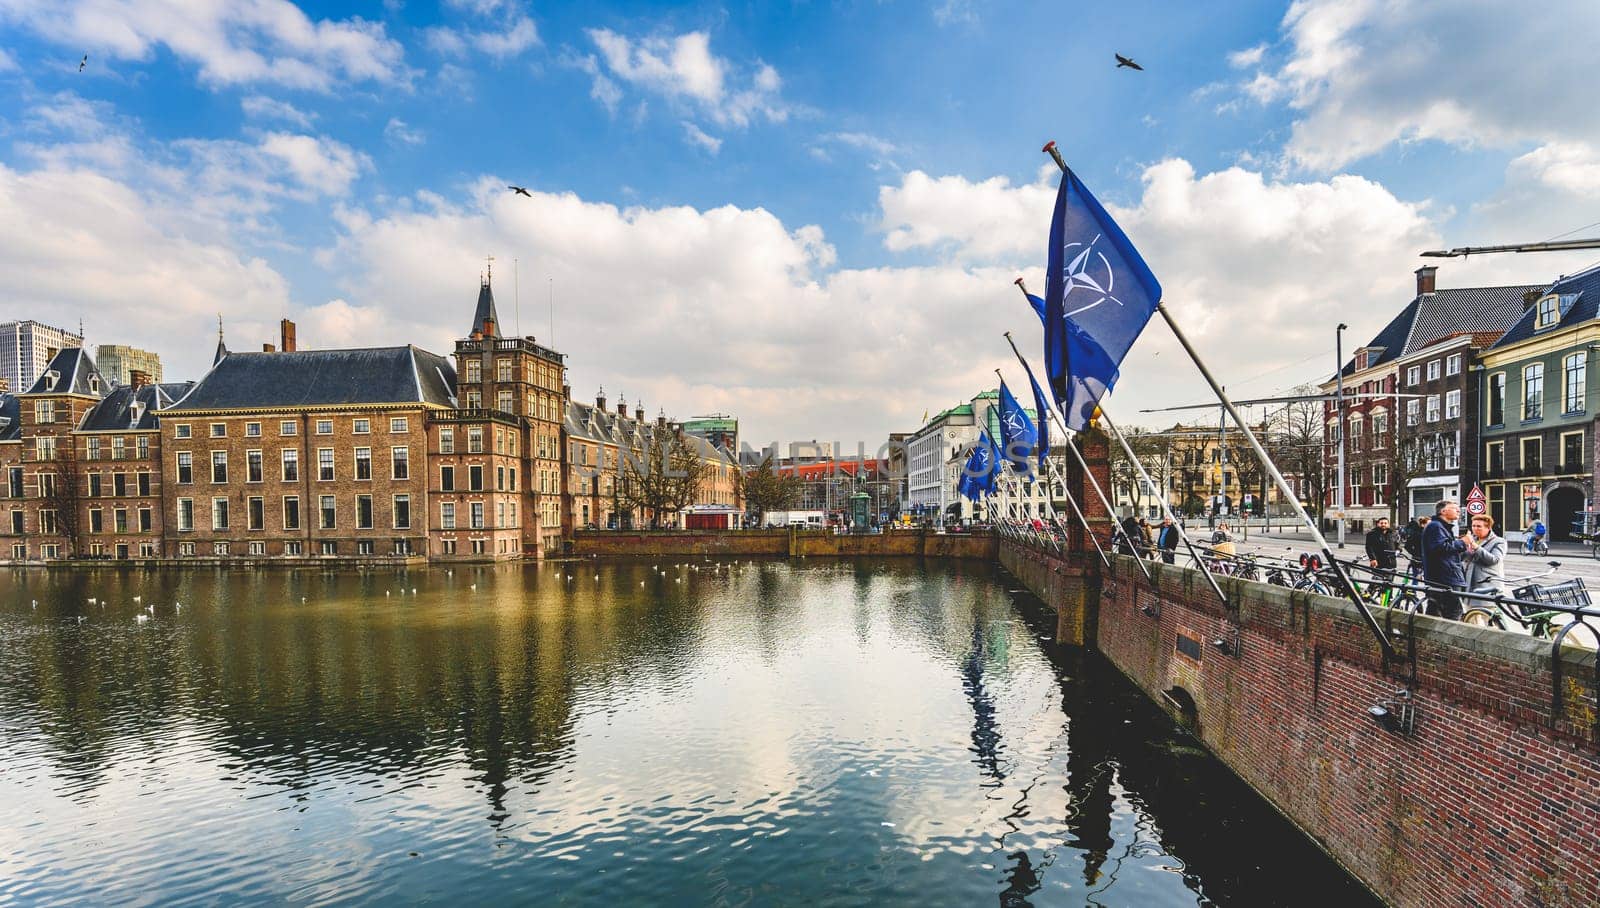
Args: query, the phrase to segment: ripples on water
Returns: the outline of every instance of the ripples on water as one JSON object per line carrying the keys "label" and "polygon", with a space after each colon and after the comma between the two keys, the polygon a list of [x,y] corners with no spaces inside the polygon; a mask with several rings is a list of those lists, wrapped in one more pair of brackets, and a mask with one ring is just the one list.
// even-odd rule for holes
{"label": "ripples on water", "polygon": [[1248,904],[1367,903],[1368,895],[1164,718],[1102,660],[1051,645],[1052,616],[984,564],[666,561],[392,572],[5,572],[0,581],[0,904],[446,901],[595,904],[1130,905]]}

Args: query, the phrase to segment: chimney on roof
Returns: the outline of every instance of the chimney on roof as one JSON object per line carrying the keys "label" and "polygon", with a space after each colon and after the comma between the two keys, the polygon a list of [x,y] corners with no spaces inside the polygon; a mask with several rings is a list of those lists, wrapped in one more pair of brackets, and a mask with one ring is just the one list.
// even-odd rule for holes
{"label": "chimney on roof", "polygon": [[264,343],[262,345],[262,352],[267,353],[273,353],[277,351],[276,346],[270,343]]}
{"label": "chimney on roof", "polygon": [[641,404],[635,411],[635,421],[642,424],[645,418],[645,411]]}
{"label": "chimney on roof", "polygon": [[482,323],[481,333],[486,337],[492,337],[496,336],[496,331],[495,320],[491,317],[486,317]]}
{"label": "chimney on roof", "polygon": [[136,369],[131,369],[129,373],[129,385],[132,389],[136,390],[151,383],[151,374],[147,371]]}
{"label": "chimney on roof", "polygon": [[617,414],[619,418],[626,418],[627,414],[627,407],[625,399],[619,399],[617,406]]}
{"label": "chimney on roof", "polygon": [[1433,294],[1436,288],[1436,266],[1423,266],[1415,271],[1416,276],[1417,296]]}
{"label": "chimney on roof", "polygon": [[1537,302],[1541,295],[1541,291],[1537,289],[1530,289],[1523,292],[1523,308],[1525,312]]}
{"label": "chimney on roof", "polygon": [[663,409],[658,412],[657,422],[657,426],[665,429],[667,422],[666,416]]}
{"label": "chimney on roof", "polygon": [[601,387],[596,397],[596,407],[598,411],[602,412],[606,411],[607,405],[606,399],[603,387]]}
{"label": "chimney on roof", "polygon": [[284,352],[295,352],[297,348],[296,343],[296,326],[294,322],[286,318],[280,321],[280,341],[279,348]]}

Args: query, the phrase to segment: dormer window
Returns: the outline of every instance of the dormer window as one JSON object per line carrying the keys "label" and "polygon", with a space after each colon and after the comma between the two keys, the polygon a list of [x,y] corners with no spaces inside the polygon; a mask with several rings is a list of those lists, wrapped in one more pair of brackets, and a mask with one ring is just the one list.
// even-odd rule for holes
{"label": "dormer window", "polygon": [[46,391],[54,390],[60,378],[60,372],[54,369],[45,371],[44,375],[46,382]]}
{"label": "dormer window", "polygon": [[100,389],[98,376],[91,375],[88,382],[90,391],[95,394],[99,393]]}
{"label": "dormer window", "polygon": [[1544,328],[1554,325],[1559,321],[1560,311],[1560,297],[1553,294],[1541,298],[1537,304],[1536,328]]}

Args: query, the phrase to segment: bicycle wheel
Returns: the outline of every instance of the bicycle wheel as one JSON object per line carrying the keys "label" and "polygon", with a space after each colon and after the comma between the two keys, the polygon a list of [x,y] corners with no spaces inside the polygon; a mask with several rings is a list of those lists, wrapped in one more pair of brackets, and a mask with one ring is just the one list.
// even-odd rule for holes
{"label": "bicycle wheel", "polygon": [[1496,626],[1495,616],[1489,609],[1477,607],[1466,610],[1461,619],[1462,623],[1479,627],[1487,627]]}

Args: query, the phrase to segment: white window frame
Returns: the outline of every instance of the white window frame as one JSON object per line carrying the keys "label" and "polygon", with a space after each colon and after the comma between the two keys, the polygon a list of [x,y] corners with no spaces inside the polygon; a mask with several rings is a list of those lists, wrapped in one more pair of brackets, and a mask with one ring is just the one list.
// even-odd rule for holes
{"label": "white window frame", "polygon": [[1446,391],[1444,402],[1444,419],[1453,419],[1458,418],[1461,414],[1461,391],[1457,389]]}
{"label": "white window frame", "polygon": [[1426,376],[1429,381],[1440,379],[1441,369],[1441,361],[1437,359],[1427,361],[1426,368]]}
{"label": "white window frame", "polygon": [[1415,365],[1408,367],[1407,374],[1407,382],[1408,386],[1414,386],[1420,384],[1421,378],[1421,367]]}
{"label": "white window frame", "polygon": [[1461,372],[1463,357],[1461,353],[1450,354],[1446,359],[1445,368],[1445,376],[1453,376],[1457,375]]}

